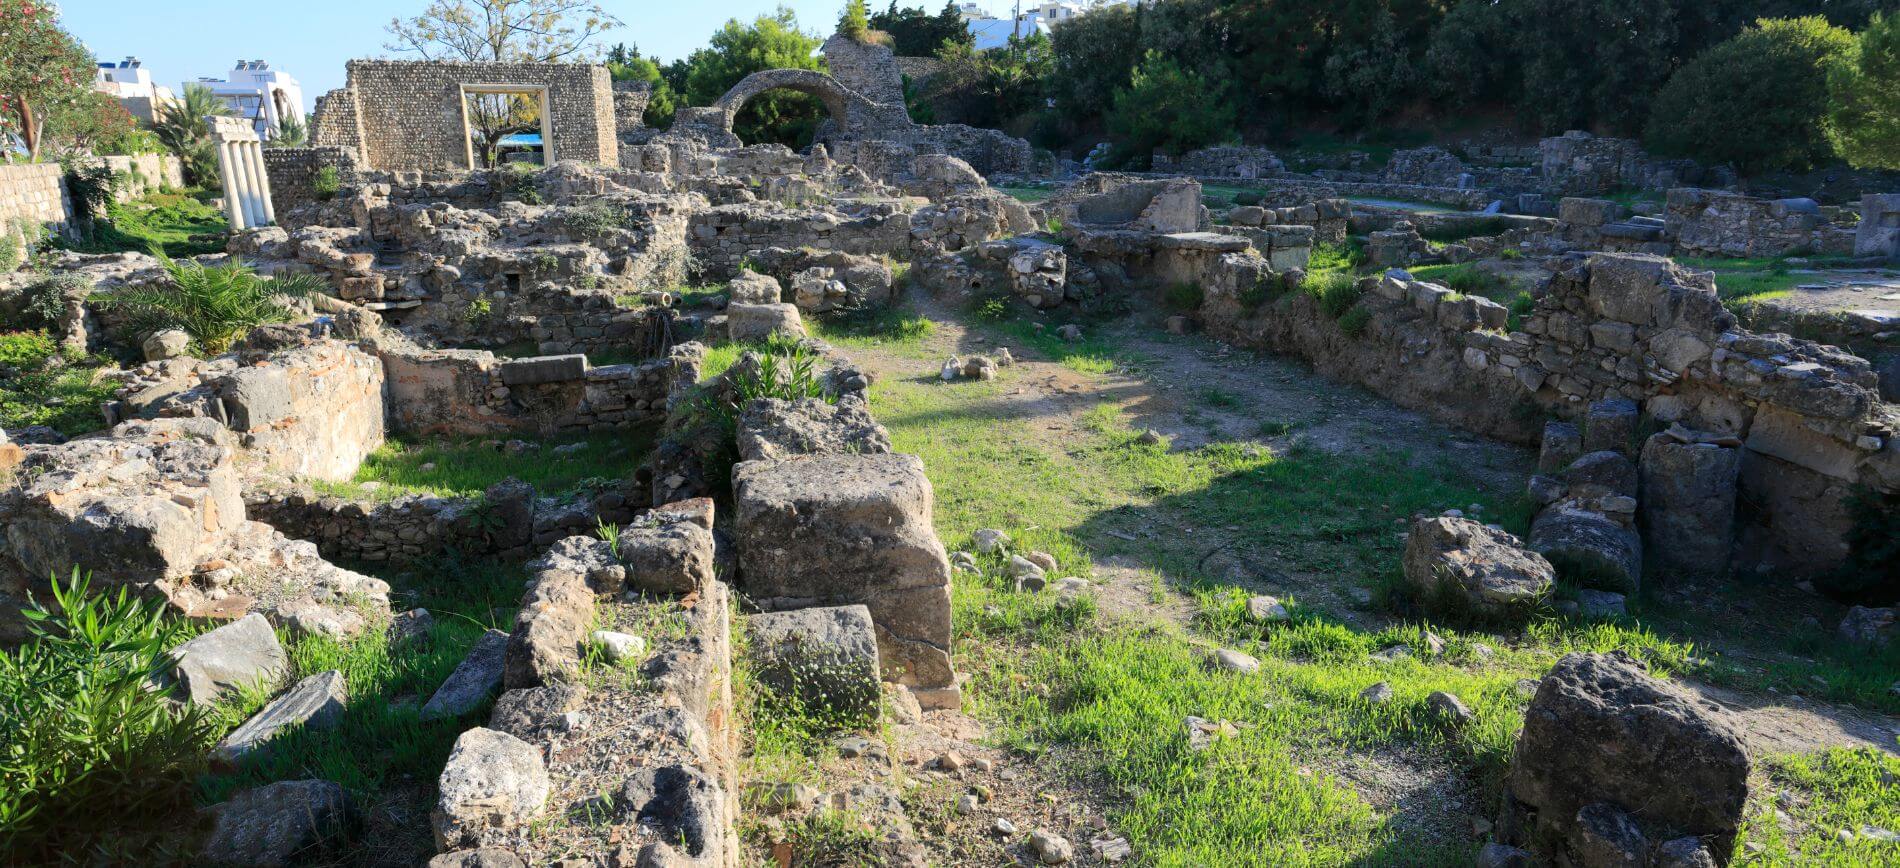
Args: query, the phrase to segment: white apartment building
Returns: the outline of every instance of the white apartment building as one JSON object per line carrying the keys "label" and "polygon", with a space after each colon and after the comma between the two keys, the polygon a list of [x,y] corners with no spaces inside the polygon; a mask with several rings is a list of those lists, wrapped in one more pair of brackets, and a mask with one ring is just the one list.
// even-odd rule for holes
{"label": "white apartment building", "polygon": [[95,78],[94,89],[117,99],[135,118],[148,125],[155,122],[158,106],[173,100],[174,96],[170,88],[155,83],[150,73],[137,57],[128,56],[121,61],[99,63]]}
{"label": "white apartment building", "polygon": [[1103,6],[1129,4],[1134,0],[1094,0],[1087,2],[1072,0],[1043,0],[1037,3],[1013,2],[1007,17],[994,16],[975,0],[967,0],[956,7],[974,38],[975,49],[984,50],[1005,47],[1012,36],[1025,37],[1038,32],[1048,36],[1054,26]]}
{"label": "white apartment building", "polygon": [[287,119],[306,123],[301,87],[295,78],[282,71],[273,69],[263,60],[239,60],[226,79],[200,78],[196,83],[206,85],[232,109],[234,115],[251,120],[260,138],[266,140],[274,138],[280,124]]}

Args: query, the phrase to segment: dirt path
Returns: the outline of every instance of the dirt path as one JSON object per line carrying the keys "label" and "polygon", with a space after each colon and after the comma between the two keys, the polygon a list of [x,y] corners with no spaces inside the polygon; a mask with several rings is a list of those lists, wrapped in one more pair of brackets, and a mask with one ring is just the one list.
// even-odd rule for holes
{"label": "dirt path", "polygon": [[[1399,407],[1363,389],[1323,378],[1301,362],[1237,350],[1201,336],[1171,337],[1160,326],[1158,314],[1132,316],[1092,327],[1134,361],[1101,375],[1077,372],[989,329],[968,327],[960,314],[915,291],[910,304],[937,325],[921,349],[853,348],[852,358],[880,378],[912,379],[931,373],[949,356],[992,352],[1007,345],[1017,360],[1013,384],[1000,395],[1032,435],[1053,450],[1068,448],[1083,429],[1085,415],[1102,403],[1113,404],[1136,426],[1170,436],[1178,449],[1224,440],[1253,440],[1280,450],[1302,443],[1336,455],[1378,449],[1407,453],[1420,460],[1447,452],[1483,487],[1503,494],[1520,490],[1536,459],[1531,450],[1481,438]],[[1096,580],[1103,609],[1130,617],[1187,622],[1195,606],[1183,593],[1159,593],[1140,558],[1102,550],[1143,536],[1190,534],[1205,553],[1202,566],[1209,574],[1266,593],[1296,593],[1304,603],[1321,605],[1342,619],[1370,629],[1384,617],[1368,610],[1363,594],[1338,587],[1338,578],[1303,574],[1222,528],[1175,525],[1106,530],[1117,540],[1083,539],[1096,553]],[[1900,720],[1869,712],[1773,694],[1750,694],[1689,682],[1702,698],[1727,710],[1745,731],[1756,755],[1869,745],[1895,752]]]}

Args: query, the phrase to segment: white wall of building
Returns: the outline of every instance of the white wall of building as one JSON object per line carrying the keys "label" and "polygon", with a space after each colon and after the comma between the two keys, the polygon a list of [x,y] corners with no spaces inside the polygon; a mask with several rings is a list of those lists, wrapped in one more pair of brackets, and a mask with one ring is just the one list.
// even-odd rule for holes
{"label": "white wall of building", "polygon": [[196,83],[205,85],[226,102],[236,116],[250,120],[259,137],[266,140],[274,138],[279,127],[286,119],[307,123],[303,108],[303,95],[298,81],[284,71],[272,69],[267,62],[260,60],[249,61],[239,60],[225,79],[202,78]]}
{"label": "white wall of building", "polygon": [[121,61],[100,63],[96,71],[94,89],[114,97],[136,118],[148,124],[155,122],[157,107],[174,99],[172,89],[155,83],[148,69],[135,57],[127,57]]}

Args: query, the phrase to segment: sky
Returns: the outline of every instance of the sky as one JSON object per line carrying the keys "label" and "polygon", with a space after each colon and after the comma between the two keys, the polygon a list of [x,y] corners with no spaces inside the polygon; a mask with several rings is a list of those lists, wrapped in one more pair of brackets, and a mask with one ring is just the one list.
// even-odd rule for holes
{"label": "sky", "polygon": [[[237,59],[262,59],[300,81],[307,111],[317,96],[343,85],[347,59],[387,56],[385,27],[392,17],[416,15],[430,0],[166,0],[60,0],[63,23],[103,62],[138,56],[157,82],[177,90],[183,82],[205,77],[224,78]],[[636,45],[643,54],[671,61],[705,45],[709,36],[729,18],[747,20],[782,6],[792,8],[805,31],[829,33],[845,0],[602,0],[603,6],[624,25],[603,35],[602,45],[624,42]],[[942,0],[900,0],[900,5],[941,9]],[[873,8],[883,8],[889,0],[871,0]],[[1004,0],[990,0],[985,5],[1003,8]]]}

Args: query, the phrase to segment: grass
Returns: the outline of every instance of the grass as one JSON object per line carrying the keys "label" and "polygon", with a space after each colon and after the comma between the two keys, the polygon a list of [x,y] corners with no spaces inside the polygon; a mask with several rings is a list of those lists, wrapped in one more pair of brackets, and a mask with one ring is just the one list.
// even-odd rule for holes
{"label": "grass", "polygon": [[1730,308],[1788,297],[1794,288],[1807,280],[1804,276],[1792,273],[1792,267],[1781,257],[1770,258],[1764,257],[1732,259],[1684,257],[1676,260],[1678,264],[1694,270],[1714,272],[1719,298]]}
{"label": "grass", "polygon": [[1521,289],[1512,281],[1481,269],[1472,263],[1457,263],[1418,266],[1408,269],[1416,279],[1443,285],[1464,295],[1482,297],[1500,304],[1511,305]]}
{"label": "grass", "polygon": [[815,318],[807,322],[817,336],[840,347],[848,349],[872,347],[883,347],[916,358],[924,358],[923,343],[935,332],[936,323],[908,309],[893,307],[883,307],[829,318]]}
{"label": "grass", "polygon": [[[1775,758],[1766,763],[1773,791],[1760,796],[1743,828],[1742,841],[1762,848],[1751,864],[1884,865],[1900,858],[1900,843],[1881,841],[1877,832],[1900,833],[1900,757],[1863,749],[1837,749],[1813,754]],[[1775,816],[1777,807],[1790,818],[1786,825]]]}
{"label": "grass", "polygon": [[1044,324],[1042,328],[1028,320],[1014,319],[998,323],[998,329],[1018,343],[1028,346],[1072,370],[1086,374],[1108,374],[1118,369],[1139,366],[1144,359],[1109,340],[1100,337],[1087,322],[1080,323],[1082,338],[1074,341],[1064,340],[1056,334],[1057,327]]}
{"label": "grass", "polygon": [[228,225],[224,212],[208,205],[208,199],[220,194],[212,191],[188,191],[180,193],[153,192],[138,200],[110,206],[107,220],[96,224],[92,231],[78,240],[57,242],[68,249],[86,253],[147,252],[156,244],[175,256],[191,256],[224,252]]}
{"label": "grass", "polygon": [[[1063,575],[1089,575],[1097,558],[1111,557],[1152,581],[1159,602],[1172,586],[1193,601],[1187,621],[1133,619],[1006,586],[1000,554],[980,557],[981,574],[958,572],[954,587],[957,669],[971,673],[965,709],[992,722],[992,738],[1055,774],[1101,793],[1116,833],[1129,837],[1143,865],[1469,864],[1476,846],[1461,829],[1435,838],[1373,808],[1336,770],[1371,754],[1429,756],[1472,784],[1477,813],[1489,813],[1527,700],[1517,687],[1571,651],[1627,650],[1664,676],[1685,674],[1742,687],[1740,669],[1690,639],[1707,631],[1671,617],[1661,601],[1636,600],[1635,617],[1599,622],[1541,616],[1506,638],[1424,619],[1397,593],[1403,518],[1457,506],[1522,535],[1532,514],[1528,502],[1487,488],[1453,458],[1379,448],[1333,454],[1295,445],[1281,452],[1248,440],[1216,442],[1188,450],[1143,442],[1116,405],[1101,403],[1083,417],[1081,428],[1050,441],[1038,419],[1005,399],[1008,383],[969,381],[933,385],[886,378],[872,387],[872,409],[891,432],[896,450],[920,455],[931,469],[937,527],[951,549],[966,548],[975,529],[997,526],[1012,534],[1015,549],[1050,552]],[[1368,627],[1332,616],[1327,598],[1291,601],[1292,621],[1264,627],[1244,618],[1247,583],[1204,565],[1223,550],[1275,585],[1297,572],[1307,588],[1372,590],[1392,601],[1397,619]],[[1815,788],[1847,787],[1847,820],[1893,828],[1894,799],[1867,785],[1866,762],[1829,761]],[[1883,707],[1864,693],[1894,664],[1881,658],[1856,669],[1828,648],[1816,660],[1788,660],[1784,680],[1842,679],[1844,697]],[[1211,669],[1203,662],[1211,647],[1236,648],[1261,660],[1261,673],[1249,677]],[[1456,694],[1476,713],[1473,724],[1448,727],[1424,703],[1436,689]],[[1204,751],[1190,748],[1184,722],[1188,715],[1231,724]],[[1377,662],[1370,653],[1397,643],[1423,650],[1428,629],[1444,642],[1444,652]],[[1372,707],[1358,693],[1378,680],[1393,686],[1393,702]],[[1777,775],[1790,776],[1822,759],[1778,759]],[[1224,527],[1241,548],[1194,531]],[[1282,436],[1293,426],[1271,423],[1259,435]],[[1227,396],[1203,393],[1200,400],[1216,405]]]}
{"label": "grass", "polygon": [[367,457],[350,483],[318,483],[319,492],[359,499],[385,500],[408,494],[427,494],[441,496],[477,496],[492,485],[512,476],[533,485],[540,496],[568,493],[596,481],[629,478],[651,449],[655,432],[649,428],[622,431],[566,434],[536,440],[540,448],[521,454],[508,454],[502,440],[468,438],[429,440],[392,439]]}
{"label": "grass", "polygon": [[0,428],[15,429],[37,425],[49,426],[70,437],[104,428],[101,405],[112,399],[117,385],[100,377],[113,361],[103,356],[68,357],[59,350],[57,343],[43,332],[0,333]]}
{"label": "grass", "polygon": [[1038,203],[1053,197],[1057,191],[1053,188],[1010,186],[998,186],[997,189],[1025,203]]}

